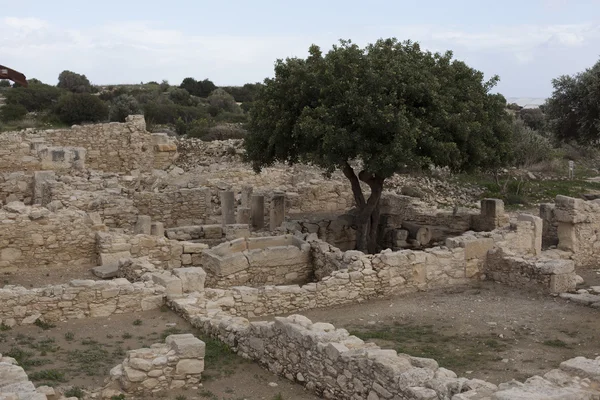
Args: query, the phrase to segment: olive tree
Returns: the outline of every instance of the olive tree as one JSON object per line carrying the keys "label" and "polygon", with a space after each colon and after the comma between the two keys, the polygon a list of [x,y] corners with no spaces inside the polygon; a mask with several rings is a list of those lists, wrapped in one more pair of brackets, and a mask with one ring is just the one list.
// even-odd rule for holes
{"label": "olive tree", "polygon": [[[506,101],[501,95],[489,93],[499,78],[485,81],[482,73],[453,58],[451,51],[442,54],[423,51],[417,43],[386,39],[362,48],[348,41],[342,41],[324,56],[317,46],[311,45],[307,59],[293,58],[276,61],[274,78],[266,79],[256,98],[248,126],[249,133],[245,140],[246,154],[256,171],[277,162],[295,163],[304,162],[322,167],[327,174],[340,169],[350,183],[356,204],[357,248],[363,251],[376,252],[376,235],[379,222],[379,206],[385,180],[397,172],[428,168],[433,165],[448,167],[456,171],[498,167],[506,163],[510,155],[511,119],[505,110]],[[364,194],[361,182],[371,189],[368,197]]]}

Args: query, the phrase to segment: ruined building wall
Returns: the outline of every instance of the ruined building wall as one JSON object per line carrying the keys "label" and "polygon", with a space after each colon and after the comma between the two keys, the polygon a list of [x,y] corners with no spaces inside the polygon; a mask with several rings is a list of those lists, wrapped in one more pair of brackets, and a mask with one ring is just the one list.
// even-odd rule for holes
{"label": "ruined building wall", "polygon": [[85,213],[71,210],[62,210],[56,213],[40,207],[29,207],[15,201],[5,206],[0,211],[0,271],[7,272],[24,272],[28,270],[46,268],[81,268],[82,270],[95,265],[96,261],[96,253],[94,233],[90,222]]}
{"label": "ruined building wall", "polygon": [[81,169],[85,167],[105,171],[122,172],[136,170],[148,171],[154,168],[166,168],[176,157],[176,144],[163,134],[152,134],[146,131],[143,116],[129,116],[126,123],[114,123],[74,126],[70,129],[47,130],[43,131],[28,130],[17,132],[9,132],[0,136],[0,172],[17,171],[62,170],[74,168]]}
{"label": "ruined building wall", "polygon": [[597,267],[597,261],[600,254],[600,204],[596,201],[588,201],[558,195],[556,198],[554,214],[557,224],[558,248],[564,250],[573,252],[572,258],[575,262],[576,266],[586,268]]}
{"label": "ruined building wall", "polygon": [[140,215],[146,215],[151,216],[153,220],[163,222],[167,228],[179,226],[203,224],[207,218],[211,213],[210,203],[211,199],[210,190],[206,188],[196,188],[192,189],[182,189],[175,191],[171,191],[155,193],[153,192],[136,192],[133,196],[133,205],[137,208]]}
{"label": "ruined building wall", "polygon": [[66,284],[30,289],[18,286],[6,286],[0,289],[0,314],[5,325],[10,326],[17,324],[32,324],[40,318],[46,321],[63,321],[88,317],[105,317],[114,314],[136,312],[159,308],[164,303],[165,291],[164,287],[148,282],[131,283],[125,279],[117,279],[109,281],[75,280]]}

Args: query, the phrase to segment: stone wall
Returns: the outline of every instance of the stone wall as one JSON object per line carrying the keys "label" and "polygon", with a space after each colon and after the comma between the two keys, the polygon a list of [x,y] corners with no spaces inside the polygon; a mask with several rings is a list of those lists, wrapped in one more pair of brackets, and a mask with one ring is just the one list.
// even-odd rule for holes
{"label": "stone wall", "polygon": [[62,321],[90,317],[104,317],[114,314],[136,312],[159,308],[164,302],[165,288],[150,282],[131,283],[125,279],[116,279],[109,281],[75,280],[67,284],[28,289],[23,287],[7,285],[0,289],[0,314],[4,325],[11,326],[18,324],[32,324],[39,319],[46,321]]}
{"label": "stone wall", "polygon": [[289,235],[282,236],[251,238],[242,238],[221,244],[202,253],[202,266],[208,275],[208,286],[213,287],[227,287],[246,285],[252,286],[263,285],[282,285],[308,282],[313,275],[313,267],[311,262],[310,245],[296,237]]}
{"label": "stone wall", "polygon": [[15,201],[20,201],[26,204],[30,204],[33,197],[33,174],[22,172],[6,172],[0,174],[0,202],[6,204]]}
{"label": "stone wall", "polygon": [[205,315],[197,313],[196,309],[184,306],[175,308],[196,327],[227,344],[243,357],[256,361],[272,372],[304,386],[308,390],[324,398],[346,400],[410,399],[421,400],[487,400],[544,399],[593,400],[598,398],[600,391],[595,383],[600,381],[600,357],[594,360],[578,357],[561,363],[560,368],[547,372],[544,377],[534,376],[523,383],[515,381],[497,385],[477,379],[460,378],[452,371],[441,367],[432,359],[414,357],[388,349],[383,349],[349,334],[345,329],[337,329],[329,323],[315,323],[300,315],[293,315],[286,318],[277,317],[272,322],[260,321],[251,322],[246,319],[220,313]]}
{"label": "stone wall", "polygon": [[156,344],[151,347],[128,351],[126,359],[110,371],[110,380],[114,383],[109,385],[103,390],[104,398],[108,398],[107,391],[116,386],[120,390],[126,393],[137,395],[149,395],[160,392],[177,389],[186,386],[197,386],[201,380],[201,374],[204,370],[205,343],[190,334],[168,335],[164,344]]}
{"label": "stone wall", "polygon": [[151,192],[136,192],[133,196],[133,203],[141,215],[147,215],[151,216],[153,220],[163,222],[166,228],[179,226],[203,224],[211,212],[210,204],[211,198],[210,190],[206,188],[196,188],[192,189],[182,189],[175,191],[161,192],[157,193]]}
{"label": "stone wall", "polygon": [[555,216],[555,205],[551,203],[547,203],[543,204],[540,204],[540,217],[543,221],[543,230],[542,239],[543,247],[545,248],[558,245],[559,241],[557,227],[558,229],[558,223]]}
{"label": "stone wall", "polygon": [[7,132],[0,136],[0,171],[29,171],[81,169],[85,167],[98,170],[120,172],[135,170],[149,171],[155,168],[164,169],[176,159],[176,144],[164,134],[152,134],[146,131],[144,116],[129,116],[126,123],[115,123],[74,126],[70,129],[36,131],[30,129],[18,132]]}
{"label": "stone wall", "polygon": [[54,213],[45,208],[27,206],[19,202],[13,202],[3,207],[0,211],[0,271],[25,273],[29,270],[72,268],[85,269],[96,264],[95,232],[93,230],[93,224],[86,213],[80,211],[62,210]]}
{"label": "stone wall", "polygon": [[597,201],[588,201],[558,195],[556,198],[555,203],[554,215],[558,225],[557,227],[558,245],[558,249],[569,251],[573,253],[572,257],[577,267],[590,268],[597,267],[600,254],[600,203]]}

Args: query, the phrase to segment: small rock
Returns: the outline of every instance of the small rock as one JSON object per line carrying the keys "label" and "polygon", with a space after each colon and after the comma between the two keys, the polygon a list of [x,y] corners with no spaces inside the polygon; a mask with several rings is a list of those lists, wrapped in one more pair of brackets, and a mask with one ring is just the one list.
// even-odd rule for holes
{"label": "small rock", "polygon": [[274,382],[269,382],[268,386],[269,385],[271,387],[278,387],[278,384]]}

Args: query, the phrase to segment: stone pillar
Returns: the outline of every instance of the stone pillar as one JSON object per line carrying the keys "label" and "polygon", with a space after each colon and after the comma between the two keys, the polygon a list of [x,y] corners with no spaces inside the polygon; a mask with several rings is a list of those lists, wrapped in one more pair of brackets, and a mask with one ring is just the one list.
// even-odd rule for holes
{"label": "stone pillar", "polygon": [[251,199],[253,191],[253,187],[249,185],[243,185],[241,191],[241,207],[246,208],[250,208],[251,206]]}
{"label": "stone pillar", "polygon": [[270,230],[273,231],[278,228],[283,224],[285,217],[285,194],[274,194],[271,204],[270,215]]}
{"label": "stone pillar", "polygon": [[251,198],[251,220],[252,228],[256,230],[264,229],[264,196],[260,195],[253,195]]}
{"label": "stone pillar", "polygon": [[221,205],[222,221],[222,225],[235,224],[235,196],[233,191],[221,191],[220,194]]}
{"label": "stone pillar", "polygon": [[139,215],[134,229],[134,233],[137,234],[141,234],[150,235],[151,233],[151,229],[152,221],[150,216],[143,215]]}
{"label": "stone pillar", "polygon": [[246,207],[239,207],[237,210],[236,219],[236,223],[239,224],[244,224],[246,225],[250,223],[251,209]]}
{"label": "stone pillar", "polygon": [[151,235],[155,236],[164,237],[165,235],[165,231],[164,224],[161,222],[155,222],[151,224]]}

